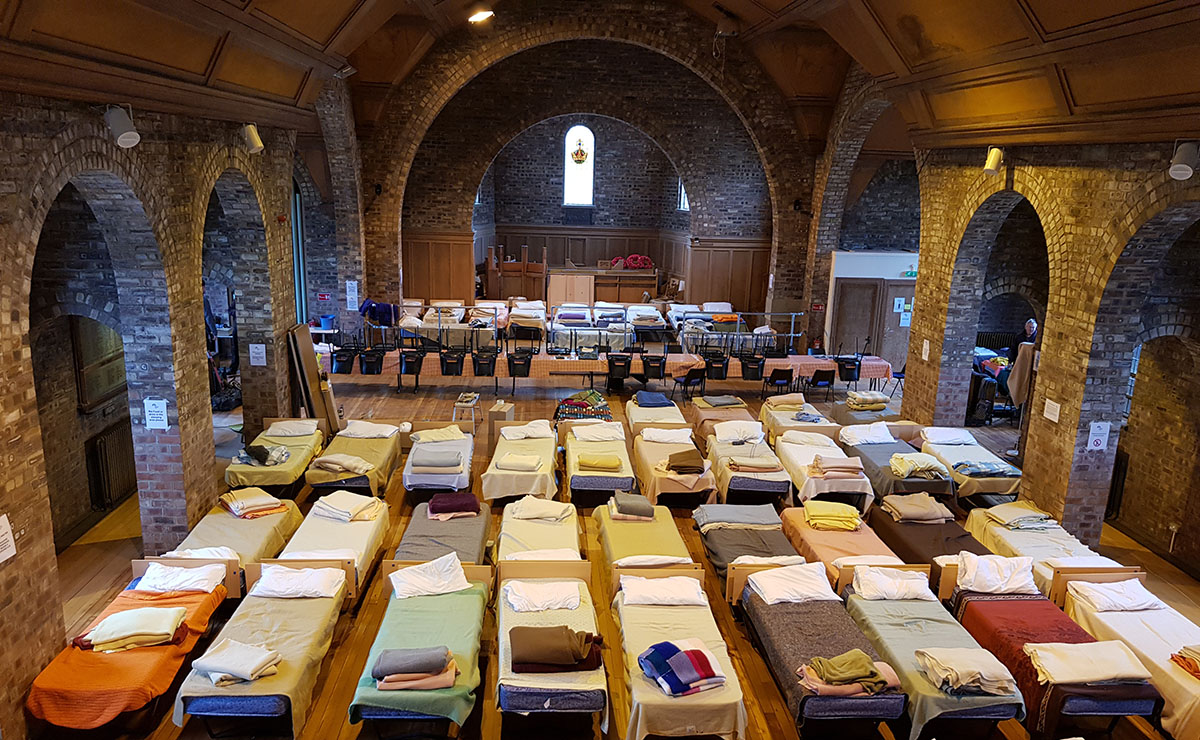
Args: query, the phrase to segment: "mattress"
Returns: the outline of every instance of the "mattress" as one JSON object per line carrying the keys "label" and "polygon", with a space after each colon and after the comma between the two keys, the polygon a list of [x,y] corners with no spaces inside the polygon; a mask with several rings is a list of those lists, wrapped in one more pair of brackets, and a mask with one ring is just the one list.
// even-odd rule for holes
{"label": "mattress", "polygon": [[902,600],[870,601],[852,593],[848,598],[846,608],[859,628],[886,662],[896,670],[903,690],[908,696],[908,712],[913,724],[908,740],[917,740],[927,723],[943,715],[953,714],[953,718],[1004,719],[1025,717],[1024,704],[1019,690],[1008,696],[946,693],[930,681],[920,669],[915,658],[915,651],[924,648],[980,648],[979,643],[936,601]]}
{"label": "mattress", "polygon": [[292,552],[340,549],[354,550],[356,571],[361,582],[374,558],[380,549],[389,525],[388,511],[386,507],[374,520],[344,522],[309,514],[280,554],[280,558]]}
{"label": "mattress", "polygon": [[748,421],[755,421],[754,417],[745,406],[711,408],[692,405],[692,423],[696,439],[705,440],[713,433],[713,428],[716,423],[733,420]]}
{"label": "mattress", "polygon": [[835,531],[817,530],[810,527],[805,519],[803,508],[786,508],[781,516],[783,524],[783,531],[795,549],[810,562],[819,561],[825,564],[831,582],[836,580],[839,570],[832,564],[835,559],[848,556],[873,555],[898,557],[865,523],[857,531]]}
{"label": "mattress", "polygon": [[[982,508],[969,512],[966,524],[967,531],[991,552],[1008,557],[1030,557],[1034,560],[1033,572],[1035,581],[1043,594],[1049,594],[1053,579],[1053,568],[1044,562],[1049,559],[1071,557],[1099,557],[1098,553],[1089,548],[1060,526],[1044,530],[1011,530],[990,519]],[[1113,566],[1118,567],[1119,563],[1113,562]]]}
{"label": "mattress", "polygon": [[[624,593],[618,592],[613,602],[613,609],[621,630],[625,675],[631,698],[630,719],[624,734],[625,740],[641,740],[649,734],[673,736],[685,732],[690,735],[717,735],[730,738],[746,736],[747,715],[737,675],[709,606],[661,606],[625,605]],[[652,644],[684,637],[700,639],[716,658],[728,680],[722,687],[682,697],[670,697],[641,672],[636,658]]]}
{"label": "mattress", "polygon": [[[406,490],[422,489],[459,490],[470,488],[470,470],[473,451],[473,435],[467,434],[462,439],[432,442],[416,442],[410,452],[403,473],[403,485]],[[413,453],[419,448],[447,452],[458,451],[462,456],[462,472],[453,474],[412,473]]]}
{"label": "mattress", "polygon": [[[1132,683],[1103,685],[1039,684],[1037,669],[1023,649],[1026,643],[1060,643],[1079,644],[1096,642],[1091,636],[1044,596],[998,595],[956,592],[952,609],[956,617],[983,648],[994,654],[1012,673],[1024,697],[1028,710],[1027,727],[1048,737],[1056,737],[1057,723],[1065,710],[1078,714],[1101,714],[1112,716],[1153,714],[1159,695],[1149,684]],[[1074,711],[1072,705],[1079,706],[1082,712]]]}
{"label": "mattress", "polygon": [[[582,441],[575,438],[573,434],[567,434],[565,452],[568,486],[571,490],[606,491],[633,491],[635,487],[635,478],[624,440],[594,441]],[[592,470],[584,470],[579,467],[578,461],[581,454],[617,455],[621,460],[622,466],[619,472],[608,472]]]}
{"label": "mattress", "polygon": [[[812,404],[804,403],[802,411],[790,410],[772,410],[764,406],[760,411],[760,418],[764,424],[764,428],[770,441],[775,442],[779,436],[786,432],[792,430],[809,432],[824,433],[837,424],[827,419]],[[815,414],[824,420],[820,422],[801,422],[794,419],[796,413],[802,413]]]}
{"label": "mattress", "polygon": [[863,718],[895,719],[903,714],[906,698],[902,692],[894,691],[863,697],[834,697],[814,695],[798,683],[796,671],[815,657],[832,658],[853,649],[860,649],[876,661],[882,660],[874,648],[858,628],[840,601],[819,601],[769,605],[747,586],[742,595],[743,607],[792,716],[800,723],[805,718],[822,719]]}
{"label": "mattress", "polygon": [[456,518],[444,521],[428,518],[428,503],[419,503],[414,510],[394,556],[395,560],[428,562],[452,551],[457,553],[460,561],[470,563],[483,564],[491,519],[490,506],[482,502],[478,516]]}
{"label": "mattress", "polygon": [[934,561],[935,557],[967,551],[979,555],[987,555],[992,553],[974,538],[956,520],[937,524],[926,524],[910,522],[898,522],[880,507],[872,507],[865,521],[884,543],[905,563],[916,564],[931,564],[931,583],[939,583],[941,568]]}
{"label": "mattress", "polygon": [[[386,492],[387,482],[401,455],[401,435],[397,433],[387,438],[354,438],[337,435],[332,440],[322,455],[343,454],[357,456],[372,464],[374,468],[365,473],[372,495],[381,496]],[[311,467],[305,473],[306,482],[313,487],[337,487],[338,483],[361,477],[360,474],[349,472],[334,472]]]}
{"label": "mattress", "polygon": [[676,403],[666,407],[639,407],[634,400],[630,399],[625,406],[627,421],[630,433],[635,435],[640,431],[642,426],[650,425],[654,423],[663,422],[673,424],[687,424],[686,419]]}
{"label": "mattress", "polygon": [[[509,440],[499,436],[491,462],[481,477],[482,495],[485,500],[524,495],[533,495],[552,500],[557,492],[557,482],[555,478],[557,443],[555,438]],[[542,463],[537,471],[519,471],[503,470],[497,467],[496,462],[509,453],[518,455],[537,456]]]}
{"label": "mattress", "polygon": [[880,421],[898,421],[902,419],[902,414],[897,411],[888,408],[874,411],[856,411],[849,408],[845,402],[836,402],[829,416],[837,424],[845,426],[874,423]]}
{"label": "mattress", "polygon": [[283,547],[299,526],[303,519],[294,501],[285,500],[281,503],[287,508],[286,512],[250,519],[238,518],[220,505],[216,506],[198,522],[196,526],[175,549],[180,550],[223,546],[232,548],[238,553],[243,564],[274,557]]}
{"label": "mattress", "polygon": [[[485,584],[472,583],[470,588],[454,593],[398,599],[391,597],[349,708],[350,721],[356,723],[364,719],[395,719],[417,717],[444,717],[462,726],[473,709],[480,680],[479,662],[480,642],[488,593]],[[460,671],[452,688],[437,690],[378,690],[370,671],[382,650],[392,648],[418,648],[442,645],[448,647]]]}
{"label": "mattress", "polygon": [[554,549],[568,549],[578,551],[580,547],[580,526],[577,512],[573,507],[566,518],[561,521],[542,519],[519,519],[512,515],[512,506],[503,511],[500,533],[497,539],[497,548],[496,561],[508,559],[511,554],[533,550]]}
{"label": "mattress", "polygon": [[603,549],[606,564],[611,566],[617,561],[631,556],[648,555],[668,556],[691,559],[690,554],[677,528],[669,509],[661,506],[654,507],[654,521],[612,520],[608,506],[595,507],[592,515],[598,528],[598,536]]}
{"label": "mattress", "polygon": [[731,490],[775,493],[781,496],[790,494],[792,487],[791,479],[786,470],[762,473],[734,472],[728,468],[728,460],[731,456],[760,457],[780,462],[776,454],[765,441],[755,444],[745,444],[739,445],[717,442],[715,436],[710,434],[707,439],[707,455],[712,464],[722,501],[727,499]]}
{"label": "mattress", "polygon": [[208,716],[274,716],[290,714],[294,735],[299,736],[304,726],[322,661],[329,648],[344,598],[344,590],[332,598],[304,598],[286,599],[246,596],[213,642],[226,638],[249,644],[261,644],[279,652],[282,657],[277,674],[221,688],[214,686],[208,677],[192,670],[185,679],[176,697],[173,718],[176,725],[183,726],[185,714]]}
{"label": "mattress", "polygon": [[865,475],[853,479],[823,478],[811,476],[809,467],[816,455],[844,460],[847,456],[837,445],[831,446],[803,445],[786,442],[781,439],[777,441],[776,450],[787,471],[797,491],[797,503],[802,503],[812,498],[829,493],[860,493],[865,496],[860,509],[865,512],[875,497],[871,483]]}
{"label": "mattress", "polygon": [[961,462],[1005,462],[992,452],[979,445],[942,445],[925,442],[922,447],[922,451],[935,457],[946,466],[955,482],[958,497],[967,497],[977,494],[1000,494],[1017,496],[1021,477],[1009,478],[968,477],[954,471],[954,465]]}
{"label": "mattress", "polygon": [[[711,468],[700,476],[677,476],[655,468],[662,461],[668,459],[670,455],[695,449],[694,444],[648,442],[639,435],[634,440],[634,459],[637,476],[641,491],[653,504],[661,494],[687,494],[708,491],[709,495],[705,503],[714,503],[716,496],[716,479]],[[695,479],[694,485],[687,485],[690,479]]]}
{"label": "mattress", "polygon": [[233,463],[226,468],[225,481],[233,488],[253,486],[279,486],[288,485],[299,479],[319,450],[324,440],[324,435],[319,430],[310,435],[291,437],[270,437],[261,433],[253,440],[252,445],[283,446],[287,448],[290,454],[288,460],[278,465],[270,466],[257,466]]}
{"label": "mattress", "polygon": [[1184,645],[1200,644],[1200,627],[1172,608],[1129,612],[1097,612],[1068,595],[1065,606],[1066,614],[1097,640],[1121,640],[1134,652],[1151,674],[1151,682],[1165,700],[1161,720],[1163,727],[1176,739],[1200,737],[1200,682],[1170,660],[1170,655]]}
{"label": "mattress", "polygon": [[[580,605],[574,609],[556,609],[534,612],[515,612],[501,594],[497,599],[497,613],[499,660],[497,691],[497,704],[502,711],[535,712],[576,711],[602,712],[602,722],[607,720],[607,690],[606,673],[603,665],[595,670],[555,673],[515,673],[512,669],[511,643],[508,638],[509,630],[516,626],[545,627],[563,625],[577,631],[598,634],[595,607],[586,583],[576,579],[527,579],[539,583],[564,582],[577,585],[580,595]],[[521,689],[510,693],[506,689]]]}
{"label": "mattress", "polygon": [[954,493],[954,484],[952,479],[948,478],[933,480],[916,477],[908,478],[899,478],[891,470],[890,461],[893,455],[902,453],[910,454],[915,451],[912,446],[900,439],[893,442],[880,444],[847,445],[843,448],[848,455],[860,457],[865,473],[878,497],[882,497],[893,494],[906,494],[924,492],[937,497],[952,497]]}
{"label": "mattress", "polygon": [[710,562],[720,578],[724,579],[731,561],[740,556],[757,556],[761,557],[792,556],[796,555],[796,551],[781,530],[728,529],[714,528],[700,535]]}

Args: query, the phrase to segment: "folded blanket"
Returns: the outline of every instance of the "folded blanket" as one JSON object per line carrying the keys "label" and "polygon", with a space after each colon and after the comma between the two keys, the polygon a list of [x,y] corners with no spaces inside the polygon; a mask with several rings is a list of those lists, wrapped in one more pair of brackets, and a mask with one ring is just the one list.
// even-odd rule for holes
{"label": "folded blanket", "polygon": [[636,406],[643,408],[652,408],[669,407],[675,405],[662,393],[642,390],[637,392],[636,397]]}
{"label": "folded blanket", "polygon": [[516,626],[509,629],[509,639],[512,659],[513,663],[539,663],[559,665],[572,665],[588,657],[592,642],[590,633],[573,630],[564,625],[542,626]]}
{"label": "folded blanket", "polygon": [[252,445],[239,451],[232,459],[232,464],[242,464],[256,467],[280,465],[290,459],[290,452],[286,446],[256,446]]}
{"label": "folded blanket", "polygon": [[847,408],[852,411],[880,411],[887,408],[886,402],[866,403],[862,403],[851,401],[847,401],[846,404]]}
{"label": "folded blanket", "polygon": [[382,680],[387,676],[393,674],[439,674],[444,671],[451,658],[450,650],[445,645],[427,648],[387,649],[382,650],[372,668],[372,677],[377,680]]}
{"label": "folded blanket", "polygon": [[[811,665],[805,665],[797,670],[800,684],[814,694],[822,696],[851,697],[861,697],[871,695],[862,683],[834,684],[822,681]],[[886,683],[886,689],[898,689],[900,685],[898,676],[888,663],[874,661],[873,666]]]}
{"label": "folded blanket", "polygon": [[878,669],[874,661],[862,650],[856,648],[832,658],[817,657],[811,658],[810,665],[816,675],[823,683],[835,685],[860,684],[864,691],[873,694],[887,689],[888,681]]}
{"label": "folded blanket", "polygon": [[839,531],[855,531],[862,525],[862,521],[856,508],[846,504],[815,499],[810,499],[804,503],[803,509],[806,521],[810,527],[818,530]]}
{"label": "folded blanket", "polygon": [[803,423],[812,424],[817,424],[828,423],[829,420],[820,415],[801,411],[797,411],[793,416],[793,420]]}
{"label": "folded blanket", "polygon": [[601,667],[602,663],[600,637],[588,635],[596,640],[589,644],[588,655],[583,659],[572,664],[564,665],[545,663],[524,663],[513,661],[512,666],[513,673],[552,673],[579,672],[595,670]]}
{"label": "folded blanket", "polygon": [[1015,681],[1008,670],[993,654],[982,648],[929,648],[915,650],[915,656],[919,667],[932,683],[948,693],[986,693],[996,695],[1012,695],[1016,688]]}
{"label": "folded blanket", "polygon": [[693,518],[702,534],[714,529],[746,529],[775,530],[783,528],[779,515],[771,504],[749,505],[717,504],[702,504],[693,511]]}
{"label": "folded blanket", "polygon": [[479,502],[473,493],[466,492],[462,493],[440,493],[433,495],[428,503],[428,511],[432,514],[461,513],[470,513],[477,514],[480,510]]}
{"label": "folded blanket", "polygon": [[622,513],[617,507],[616,501],[612,498],[610,498],[607,505],[610,513],[610,517],[615,520],[628,521],[641,521],[645,522],[654,521],[654,517],[652,516],[630,514]]}
{"label": "folded blanket", "polygon": [[1170,654],[1170,661],[1200,681],[1200,661],[1191,657],[1177,653]]}
{"label": "folded blanket", "polygon": [[410,468],[411,473],[417,475],[450,475],[455,476],[460,475],[465,472],[465,468],[461,465],[456,467],[432,467],[415,465]]}
{"label": "folded blanket", "polygon": [[805,404],[805,396],[801,393],[787,393],[768,397],[762,404],[770,410],[802,410]]}
{"label": "folded blanket", "polygon": [[433,450],[419,446],[413,449],[410,456],[411,465],[429,468],[460,468],[463,462],[462,455],[459,451]]}
{"label": "folded blanket", "polygon": [[738,406],[746,404],[739,398],[731,395],[710,396],[706,395],[701,397],[709,406],[716,408]]}
{"label": "folded blanket", "polygon": [[623,467],[623,462],[619,456],[611,454],[594,454],[587,453],[579,455],[577,460],[579,467],[586,470],[596,470],[614,472],[619,472]]}
{"label": "folded blanket", "polygon": [[950,477],[949,470],[935,457],[926,453],[915,452],[911,453],[894,453],[889,461],[889,466],[893,474],[900,478],[908,478],[917,477],[927,479],[946,479]]}
{"label": "folded blanket", "polygon": [[541,465],[541,459],[536,455],[523,455],[512,453],[508,453],[496,460],[495,466],[499,469],[504,470],[528,472],[534,472],[540,469]]}
{"label": "folded blanket", "polygon": [[1054,525],[1053,521],[1048,513],[1038,508],[1029,501],[1018,501],[991,507],[985,510],[988,518],[1010,529],[1020,529],[1032,524],[1047,523]]}
{"label": "folded blanket", "polygon": [[458,671],[457,666],[454,660],[450,660],[442,672],[433,676],[407,680],[387,680],[393,677],[388,677],[384,680],[377,680],[375,687],[379,690],[428,690],[447,689],[453,687]]}
{"label": "folded blanket", "polygon": [[668,469],[678,473],[691,474],[702,474],[705,470],[705,462],[698,449],[693,448],[680,452],[674,453],[668,456]]}
{"label": "folded blanket", "polygon": [[246,519],[253,519],[277,513],[284,513],[287,509],[283,502],[260,488],[250,487],[227,492],[219,497],[218,501],[220,505],[236,517]]}
{"label": "folded blanket", "polygon": [[725,683],[726,678],[715,657],[700,640],[690,639],[653,644],[638,656],[638,663],[645,675],[653,680],[669,696],[683,696],[718,687]]}
{"label": "folded blanket", "polygon": [[611,498],[619,514],[643,517],[654,518],[654,505],[642,495],[618,492]]}
{"label": "folded blanket", "polygon": [[374,469],[375,465],[360,457],[352,455],[336,453],[315,458],[312,462],[312,466],[324,470],[337,473],[344,472],[350,472],[360,475],[364,474]]}
{"label": "folded blanket", "polygon": [[84,636],[83,640],[91,645],[91,649],[100,652],[118,652],[134,648],[170,643],[186,617],[186,609],[182,607],[166,608],[146,607],[117,612],[106,617]]}
{"label": "folded blanket", "polygon": [[359,495],[343,490],[337,490],[317,500],[311,509],[310,514],[326,518],[345,522],[356,521],[373,521],[386,507],[383,501],[370,496]]}
{"label": "folded blanket", "polygon": [[863,466],[860,458],[856,457],[834,457],[818,454],[814,456],[812,464],[816,469],[823,471],[835,471],[857,473],[863,472]]}
{"label": "folded blanket", "polygon": [[1079,684],[1124,681],[1142,681],[1151,679],[1151,674],[1127,645],[1120,641],[1103,641],[1077,644],[1061,643],[1025,643],[1023,650],[1037,670],[1039,684]]}
{"label": "folded blanket", "polygon": [[781,469],[777,458],[764,456],[755,457],[735,455],[729,458],[730,464],[735,465],[742,469],[752,469],[775,470]]}
{"label": "folded blanket", "polygon": [[894,494],[884,497],[879,505],[898,522],[923,522],[938,523],[953,520],[953,514],[946,506],[925,492],[906,495]]}
{"label": "folded blanket", "polygon": [[847,399],[856,403],[865,404],[883,403],[886,404],[889,400],[888,395],[878,391],[849,391],[847,395]]}
{"label": "folded blanket", "polygon": [[192,667],[199,672],[207,675],[215,686],[224,686],[242,682],[253,681],[267,675],[272,675],[277,672],[277,666],[282,660],[280,653],[261,645],[253,645],[226,638],[219,640],[203,655],[192,663]]}
{"label": "folded blanket", "polygon": [[1019,478],[1023,475],[1020,470],[1006,462],[998,460],[994,461],[962,461],[954,464],[954,470],[961,475],[971,478]]}
{"label": "folded blanket", "polygon": [[560,521],[568,517],[574,511],[574,507],[571,503],[558,502],[540,498],[536,496],[529,495],[522,498],[507,507],[515,519],[546,519]]}

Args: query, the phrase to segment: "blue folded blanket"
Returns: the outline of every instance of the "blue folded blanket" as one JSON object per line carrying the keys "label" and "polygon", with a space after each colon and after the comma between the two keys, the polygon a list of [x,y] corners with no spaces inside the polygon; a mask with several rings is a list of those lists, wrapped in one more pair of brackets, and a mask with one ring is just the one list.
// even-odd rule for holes
{"label": "blue folded blanket", "polygon": [[753,505],[705,504],[697,507],[692,514],[697,525],[702,530],[708,525],[715,523],[727,523],[749,525],[762,525],[781,526],[781,519],[771,504]]}
{"label": "blue folded blanket", "polygon": [[636,405],[640,407],[647,408],[669,407],[674,404],[662,392],[651,392],[642,390],[637,392],[636,397]]}

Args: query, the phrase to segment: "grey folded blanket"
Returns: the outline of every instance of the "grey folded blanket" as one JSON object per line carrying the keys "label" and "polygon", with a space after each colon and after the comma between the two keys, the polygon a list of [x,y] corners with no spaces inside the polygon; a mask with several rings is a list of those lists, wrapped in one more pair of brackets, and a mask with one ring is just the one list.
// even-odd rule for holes
{"label": "grey folded blanket", "polygon": [[381,681],[385,676],[397,674],[436,674],[444,671],[450,658],[450,650],[445,646],[427,648],[401,649],[383,649],[372,669],[372,677]]}
{"label": "grey folded blanket", "polygon": [[411,454],[411,462],[413,466],[426,467],[453,468],[462,466],[462,455],[459,451],[429,450],[416,447]]}
{"label": "grey folded blanket", "polygon": [[731,395],[707,396],[702,397],[710,406],[720,408],[718,407],[733,406],[738,405],[742,403],[739,398]]}
{"label": "grey folded blanket", "polygon": [[654,506],[643,496],[635,494],[623,493],[614,493],[614,501],[619,514],[652,518],[654,517]]}

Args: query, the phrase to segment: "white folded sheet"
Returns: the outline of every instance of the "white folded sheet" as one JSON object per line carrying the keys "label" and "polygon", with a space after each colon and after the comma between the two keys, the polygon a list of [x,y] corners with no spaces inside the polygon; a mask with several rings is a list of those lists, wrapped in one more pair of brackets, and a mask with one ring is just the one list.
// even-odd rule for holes
{"label": "white folded sheet", "polygon": [[929,648],[915,650],[915,656],[920,668],[934,684],[946,690],[973,689],[996,695],[1013,694],[1016,688],[1015,681],[1006,667],[990,652],[981,648]]}
{"label": "white folded sheet", "polygon": [[226,638],[220,640],[202,656],[193,662],[193,668],[199,672],[207,674],[215,686],[224,686],[245,681],[252,681],[265,676],[277,673],[277,666],[283,657],[278,652],[261,645],[252,645]]}
{"label": "white folded sheet", "polygon": [[1037,670],[1039,682],[1045,684],[1082,684],[1099,682],[1149,680],[1152,676],[1131,649],[1121,641],[1103,641],[1077,644],[1061,643],[1026,643],[1023,648]]}

